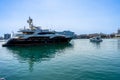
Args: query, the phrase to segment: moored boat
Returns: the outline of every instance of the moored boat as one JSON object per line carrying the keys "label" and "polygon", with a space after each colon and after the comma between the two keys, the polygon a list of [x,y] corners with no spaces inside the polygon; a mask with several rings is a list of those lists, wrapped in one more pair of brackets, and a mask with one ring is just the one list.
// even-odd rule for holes
{"label": "moored boat", "polygon": [[89,39],[91,40],[89,41],[94,42],[102,42],[103,41],[101,37],[99,36],[97,36]]}
{"label": "moored boat", "polygon": [[52,31],[47,29],[42,29],[39,27],[34,26],[32,21],[33,21],[29,16],[29,20],[27,20],[28,24],[29,24],[29,28],[26,29],[26,28],[19,30],[17,34],[13,34],[15,35],[11,38],[4,44],[1,46],[19,46],[34,45],[48,44],[50,43],[68,43],[72,38],[72,36],[69,36],[57,33],[56,31]]}

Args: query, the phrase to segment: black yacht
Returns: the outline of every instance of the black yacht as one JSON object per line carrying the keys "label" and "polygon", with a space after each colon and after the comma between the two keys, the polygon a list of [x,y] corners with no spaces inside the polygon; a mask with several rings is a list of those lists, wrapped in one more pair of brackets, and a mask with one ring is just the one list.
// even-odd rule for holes
{"label": "black yacht", "polygon": [[19,30],[17,34],[13,34],[15,35],[11,38],[4,44],[1,46],[19,46],[34,45],[49,44],[52,43],[68,43],[72,38],[72,36],[69,36],[57,33],[56,31],[52,31],[47,29],[41,29],[41,27],[37,27],[33,25],[33,21],[29,16],[29,20],[27,20],[28,25],[29,23],[29,28],[26,28]]}

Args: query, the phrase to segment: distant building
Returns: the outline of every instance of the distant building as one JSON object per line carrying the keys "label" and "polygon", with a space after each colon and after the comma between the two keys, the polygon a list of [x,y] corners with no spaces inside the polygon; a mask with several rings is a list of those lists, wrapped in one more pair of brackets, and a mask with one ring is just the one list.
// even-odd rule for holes
{"label": "distant building", "polygon": [[115,37],[120,37],[120,29],[118,29],[117,34],[116,33]]}
{"label": "distant building", "polygon": [[0,38],[0,40],[3,40],[4,39],[1,35]]}
{"label": "distant building", "polygon": [[90,37],[88,38],[91,38],[96,36],[100,36],[100,34],[98,33],[94,33],[92,34],[87,35]]}
{"label": "distant building", "polygon": [[115,37],[115,33],[110,34],[98,33],[93,33],[91,34],[81,34],[76,36],[77,39],[88,39],[93,37],[100,36],[102,38],[111,38]]}
{"label": "distant building", "polygon": [[117,34],[120,34],[120,30],[119,28]]}
{"label": "distant building", "polygon": [[11,38],[11,34],[4,34],[4,39],[8,39]]}

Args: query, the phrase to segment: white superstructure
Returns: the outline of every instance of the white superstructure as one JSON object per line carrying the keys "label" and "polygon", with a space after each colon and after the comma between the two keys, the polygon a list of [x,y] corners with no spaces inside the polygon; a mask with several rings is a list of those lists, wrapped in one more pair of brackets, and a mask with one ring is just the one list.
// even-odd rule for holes
{"label": "white superstructure", "polygon": [[46,37],[44,36],[48,37],[53,38],[57,36],[62,36],[67,38],[71,36],[68,36],[56,33],[55,31],[52,31],[48,29],[41,29],[41,27],[37,27],[33,25],[33,21],[29,16],[29,20],[27,20],[28,24],[29,24],[29,28],[20,29],[17,34],[14,34],[13,38],[27,39],[27,38],[36,36],[37,37],[41,37],[43,36]]}

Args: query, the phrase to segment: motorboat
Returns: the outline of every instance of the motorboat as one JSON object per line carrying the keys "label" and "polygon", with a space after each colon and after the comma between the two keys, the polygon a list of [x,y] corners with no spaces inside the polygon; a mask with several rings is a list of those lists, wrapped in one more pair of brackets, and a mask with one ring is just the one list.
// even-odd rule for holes
{"label": "motorboat", "polygon": [[89,39],[91,40],[89,41],[94,42],[102,42],[103,41],[101,37],[99,36],[97,36]]}

